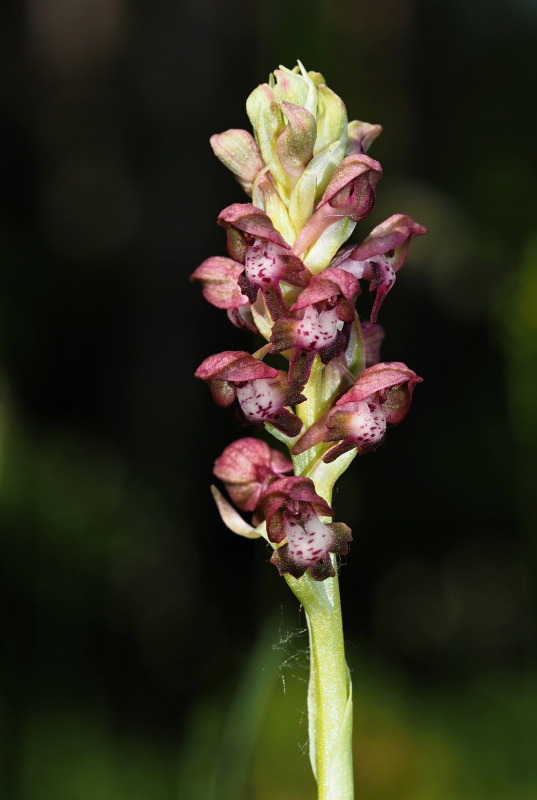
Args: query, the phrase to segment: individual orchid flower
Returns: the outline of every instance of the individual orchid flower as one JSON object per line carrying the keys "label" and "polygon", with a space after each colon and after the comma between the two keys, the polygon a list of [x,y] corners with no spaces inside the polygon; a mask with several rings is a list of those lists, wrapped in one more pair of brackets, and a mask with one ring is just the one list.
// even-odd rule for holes
{"label": "individual orchid flower", "polygon": [[341,442],[328,451],[323,458],[324,463],[330,463],[344,453],[356,447],[360,455],[377,449],[384,441],[387,424],[399,424],[408,413],[415,384],[423,380],[401,362],[382,362],[368,368],[362,372],[351,389],[343,395],[329,411],[312,425],[294,446],[292,452],[297,455],[322,442]]}
{"label": "individual orchid flower", "polygon": [[345,247],[333,260],[331,265],[350,272],[358,278],[367,278],[370,282],[370,291],[377,291],[371,315],[371,321],[376,322],[380,308],[387,294],[395,283],[396,273],[405,263],[412,238],[428,231],[407,215],[397,214],[390,217],[375,228],[360,245]]}
{"label": "individual orchid flower", "polygon": [[189,280],[198,281],[202,284],[202,293],[207,301],[218,308],[227,310],[229,319],[237,327],[246,329],[254,333],[258,332],[256,325],[253,321],[248,297],[243,295],[237,281],[244,270],[243,265],[225,257],[216,256],[206,259],[192,274]]}
{"label": "individual orchid flower", "polygon": [[269,484],[293,469],[292,462],[277,450],[271,448],[262,440],[250,437],[246,437],[238,440],[229,445],[215,462],[213,472],[215,476],[222,480],[231,499],[236,506],[244,511],[254,511],[258,505],[261,493]]}
{"label": "individual orchid flower", "polygon": [[270,483],[261,495],[260,505],[266,519],[268,540],[276,544],[287,541],[273,552],[271,561],[282,575],[287,573],[299,579],[308,569],[314,579],[319,581],[336,575],[329,553],[346,554],[352,537],[350,528],[343,523],[324,524],[318,516],[333,517],[333,512],[329,505],[316,493],[313,481],[306,477],[294,476],[281,478]]}
{"label": "individual orchid flower", "polygon": [[325,365],[346,347],[346,338],[342,330],[343,324],[354,321],[355,315],[354,301],[360,290],[359,282],[348,272],[334,268],[328,268],[323,272],[313,276],[307,287],[303,289],[287,317],[276,321],[272,329],[271,344],[273,353],[293,349],[289,370],[289,382],[302,389],[308,381],[314,359],[317,353]]}
{"label": "individual orchid flower", "polygon": [[219,216],[218,223],[227,230],[227,242],[229,255],[237,262],[245,265],[238,281],[241,292],[249,299],[250,303],[254,303],[260,289],[273,320],[287,314],[287,308],[281,292],[280,281],[284,281],[296,287],[306,287],[306,279],[299,274],[306,269],[301,260],[291,252],[291,248],[282,236],[275,228],[267,214],[252,205],[236,203],[223,210]]}
{"label": "individual orchid flower", "polygon": [[354,222],[358,222],[370,214],[374,206],[376,185],[382,176],[382,167],[377,161],[362,153],[346,156],[335,171],[315,212],[298,236],[293,246],[293,252],[301,257],[329,226],[346,217]]}
{"label": "individual orchid flower", "polygon": [[279,430],[291,437],[297,436],[302,428],[302,421],[285,407],[302,403],[306,399],[288,382],[286,373],[273,368],[243,351],[225,351],[206,358],[195,372],[195,376],[207,382],[216,403],[223,407],[229,407],[237,398],[243,418],[246,422],[254,424],[269,422]]}

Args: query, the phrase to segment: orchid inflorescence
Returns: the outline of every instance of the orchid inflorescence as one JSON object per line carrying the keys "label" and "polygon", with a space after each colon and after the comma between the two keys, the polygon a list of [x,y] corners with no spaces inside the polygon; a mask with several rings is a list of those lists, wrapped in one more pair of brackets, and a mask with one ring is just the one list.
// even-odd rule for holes
{"label": "orchid inflorescence", "polygon": [[[422,379],[401,362],[380,362],[380,346],[385,333],[377,321],[380,308],[406,258],[412,237],[427,232],[407,215],[395,214],[373,229],[360,244],[343,247],[357,224],[372,212],[382,166],[366,153],[382,127],[358,121],[348,122],[344,104],[317,72],[306,72],[301,63],[292,70],[281,67],[249,96],[246,109],[255,133],[233,129],[211,137],[214,153],[234,174],[252,203],[234,203],[222,211],[217,222],[226,230],[228,257],[215,256],[204,261],[190,277],[201,283],[204,296],[213,305],[227,311],[231,323],[251,333],[260,334],[266,342],[256,353],[227,350],[205,358],[195,374],[209,385],[215,402],[225,408],[237,402],[237,415],[244,425],[263,426],[289,448],[291,460],[258,438],[245,437],[229,445],[216,461],[214,471],[238,509],[254,514],[250,525],[214,486],[213,493],[224,522],[232,531],[251,538],[263,535],[275,549],[271,559],[281,573],[299,579],[307,570],[317,582],[335,576],[334,555],[346,553],[352,532],[345,523],[328,522],[333,516],[330,499],[333,483],[354,455],[374,451],[384,440],[387,424],[399,424],[408,412],[414,385]],[[355,307],[364,279],[375,294],[370,320],[360,320]],[[280,353],[289,362],[286,371],[266,363],[266,358]]]}

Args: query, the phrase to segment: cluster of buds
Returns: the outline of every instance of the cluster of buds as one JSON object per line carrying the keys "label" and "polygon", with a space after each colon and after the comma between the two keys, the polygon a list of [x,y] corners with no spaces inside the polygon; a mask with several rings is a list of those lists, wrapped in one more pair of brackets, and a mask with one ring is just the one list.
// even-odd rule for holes
{"label": "cluster of buds", "polygon": [[[225,408],[237,402],[237,417],[246,425],[263,426],[289,447],[292,462],[259,439],[243,438],[228,447],[215,463],[215,475],[222,480],[237,509],[254,513],[251,526],[215,488],[214,492],[222,518],[233,531],[248,536],[264,535],[275,549],[271,559],[281,573],[299,578],[307,569],[317,581],[334,575],[334,554],[346,554],[352,531],[342,523],[328,523],[334,512],[317,492],[311,473],[320,460],[328,466],[350,451],[362,454],[376,449],[384,440],[387,425],[401,422],[409,410],[413,388],[421,379],[402,362],[380,362],[380,347],[384,334],[377,321],[379,310],[407,256],[412,238],[427,231],[405,214],[395,214],[375,228],[360,244],[343,246],[359,222],[371,213],[382,168],[367,152],[382,127],[359,121],[348,122],[345,105],[317,72],[306,72],[301,64],[292,70],[281,67],[249,96],[246,109],[255,133],[233,129],[211,137],[214,153],[233,172],[252,203],[235,203],[222,210],[217,222],[226,230],[228,257],[218,256],[206,259],[190,277],[201,283],[205,299],[226,312],[234,325],[264,338],[266,343],[255,353],[227,350],[206,358],[195,375],[208,383],[216,403]],[[359,318],[355,305],[364,280],[375,295],[369,321]],[[272,366],[263,359],[280,353],[289,362],[286,371]]]}

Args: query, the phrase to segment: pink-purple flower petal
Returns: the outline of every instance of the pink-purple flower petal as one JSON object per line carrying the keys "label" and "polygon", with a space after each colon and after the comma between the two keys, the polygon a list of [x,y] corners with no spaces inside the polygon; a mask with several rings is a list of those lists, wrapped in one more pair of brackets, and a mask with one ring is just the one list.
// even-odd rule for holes
{"label": "pink-purple flower petal", "polygon": [[206,358],[195,372],[195,376],[204,380],[226,380],[232,382],[240,382],[258,379],[276,378],[280,375],[277,370],[243,351],[224,351]]}
{"label": "pink-purple flower petal", "polygon": [[377,392],[382,392],[407,382],[413,386],[417,383],[423,381],[417,375],[402,362],[380,362],[364,370],[360,375],[353,386],[336,402],[337,407],[349,402],[359,402]]}
{"label": "pink-purple flower petal", "polygon": [[253,242],[254,238],[262,239],[290,250],[290,246],[276,229],[267,214],[257,207],[250,204],[235,203],[225,208],[218,217],[218,224],[226,229],[228,236],[228,250],[231,257],[240,263],[244,263],[248,244]]}

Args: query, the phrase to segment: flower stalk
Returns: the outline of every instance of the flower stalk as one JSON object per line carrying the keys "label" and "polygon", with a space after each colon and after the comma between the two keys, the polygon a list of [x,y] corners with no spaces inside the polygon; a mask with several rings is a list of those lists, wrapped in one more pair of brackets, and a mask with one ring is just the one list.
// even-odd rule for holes
{"label": "flower stalk", "polygon": [[[301,64],[291,70],[281,67],[249,96],[246,108],[255,133],[233,129],[211,137],[215,155],[231,170],[252,203],[235,203],[222,211],[217,221],[226,231],[228,256],[208,257],[190,277],[201,283],[205,299],[227,312],[231,323],[266,341],[253,355],[245,351],[222,351],[206,358],[195,374],[209,385],[214,401],[223,408],[234,406],[240,423],[264,429],[288,449],[288,457],[259,438],[245,437],[229,445],[215,462],[214,473],[222,482],[234,505],[215,487],[211,488],[221,516],[228,529],[246,538],[264,537],[273,550],[270,560],[305,609],[310,641],[310,672],[308,694],[310,761],[318,785],[318,800],[352,800],[354,794],[352,768],[352,689],[345,655],[338,581],[339,556],[347,554],[352,535],[346,523],[334,521],[331,507],[334,484],[356,456],[372,452],[384,441],[387,425],[399,424],[408,412],[414,387],[422,380],[402,362],[380,362],[380,347],[384,333],[376,318],[406,258],[412,238],[427,231],[406,215],[396,214],[377,227],[359,244],[343,247],[355,226],[371,213],[383,168],[366,152],[382,128],[358,120],[348,123],[345,106],[319,73],[307,72]],[[355,307],[364,279],[376,294],[370,319],[361,319]],[[278,353],[288,360],[287,371],[267,363]],[[239,512],[252,513],[250,523]]]}

